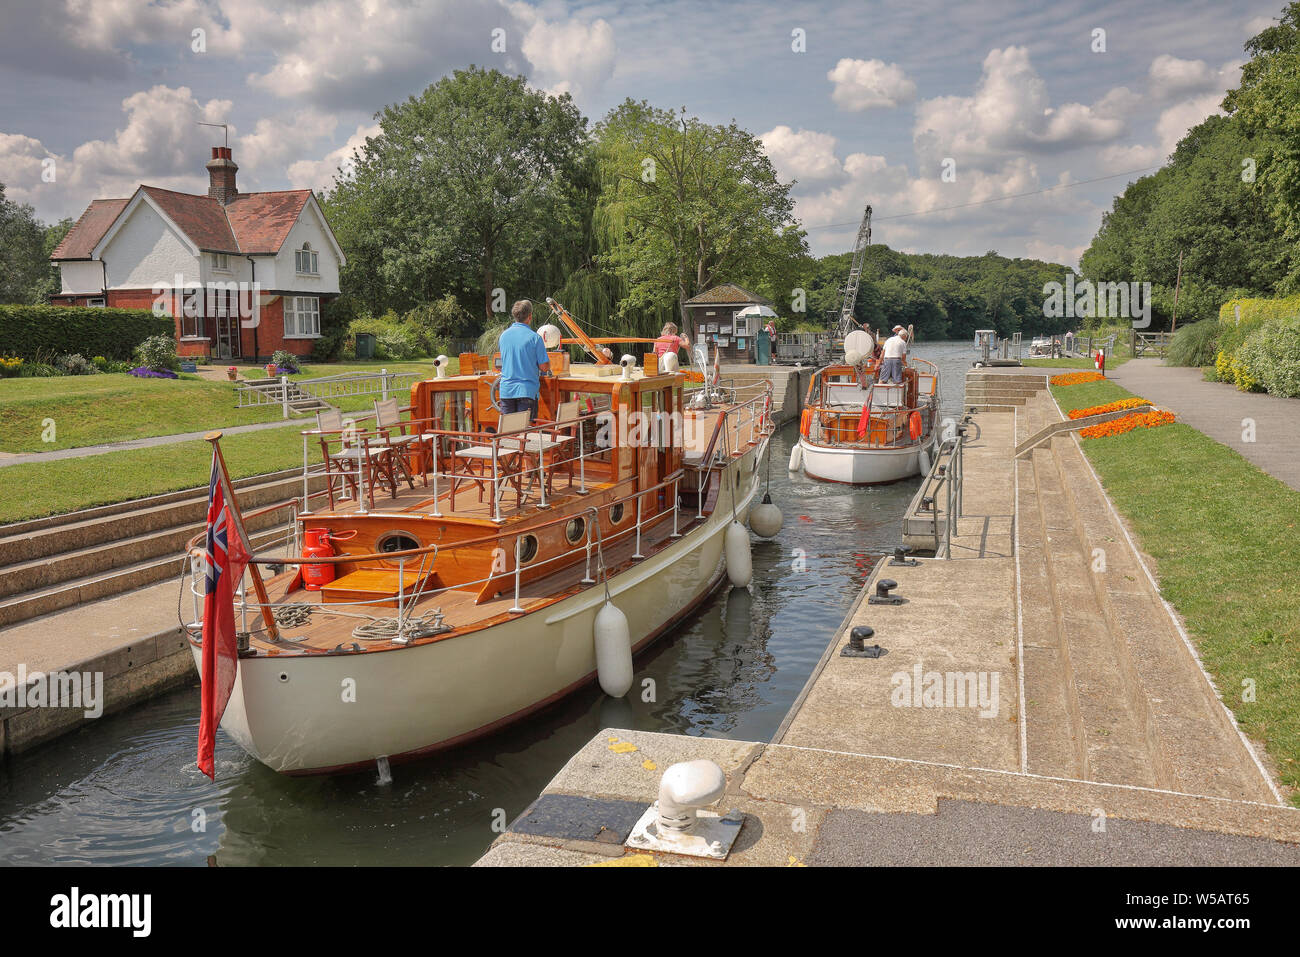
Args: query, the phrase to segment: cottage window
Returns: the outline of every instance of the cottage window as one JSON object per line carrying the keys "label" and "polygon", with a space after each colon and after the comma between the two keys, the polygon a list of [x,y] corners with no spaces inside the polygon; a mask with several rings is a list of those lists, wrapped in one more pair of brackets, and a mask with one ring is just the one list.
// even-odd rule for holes
{"label": "cottage window", "polygon": [[89,298],[86,303],[87,307],[104,308],[106,304],[104,298]]}
{"label": "cottage window", "polygon": [[204,328],[204,317],[200,315],[186,315],[183,310],[180,318],[182,339],[206,339]]}
{"label": "cottage window", "polygon": [[312,249],[309,243],[304,243],[303,247],[295,252],[296,271],[301,274],[317,275],[319,271],[318,264],[318,253]]}
{"label": "cottage window", "polygon": [[320,336],[319,298],[308,296],[286,296],[284,300],[284,334],[286,338],[313,338]]}

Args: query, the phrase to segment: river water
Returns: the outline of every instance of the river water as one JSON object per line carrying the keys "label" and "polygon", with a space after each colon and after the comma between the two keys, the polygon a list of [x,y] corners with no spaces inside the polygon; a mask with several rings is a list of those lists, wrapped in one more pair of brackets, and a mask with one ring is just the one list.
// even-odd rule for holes
{"label": "river water", "polygon": [[[196,769],[198,688],[184,688],[107,718],[0,766],[0,864],[358,865],[375,864],[469,864],[498,836],[492,825],[517,817],[575,751],[606,726],[765,742],[775,732],[880,556],[900,542],[901,516],[920,479],[867,488],[822,483],[785,471],[797,426],[790,422],[773,440],[770,493],[786,516],[776,540],[754,542],[754,580],[748,591],[724,588],[673,633],[636,660],[637,684],[626,700],[610,700],[594,685],[490,738],[441,756],[392,768],[392,783],[380,783],[375,771],[339,777],[287,778],[266,769],[219,733],[215,785]],[[915,353],[940,365],[944,414],[956,414],[972,354],[967,343],[919,344]],[[637,694],[643,678],[654,679],[655,702],[643,702]]]}

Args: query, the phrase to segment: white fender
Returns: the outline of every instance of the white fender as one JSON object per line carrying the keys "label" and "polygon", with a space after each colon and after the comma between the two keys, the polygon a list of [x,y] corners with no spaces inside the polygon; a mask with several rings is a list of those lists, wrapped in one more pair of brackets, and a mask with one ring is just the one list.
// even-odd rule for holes
{"label": "white fender", "polygon": [[925,445],[920,448],[919,455],[920,475],[926,476],[930,473],[931,464],[930,455]]}
{"label": "white fender", "polygon": [[770,494],[765,494],[762,502],[751,509],[749,519],[751,531],[763,538],[772,538],[779,533],[783,525],[783,516],[781,510],[771,502]]}
{"label": "white fender", "polygon": [[748,585],[752,577],[752,561],[748,531],[744,526],[733,520],[729,525],[724,536],[724,545],[728,578],[733,586],[744,587]]}
{"label": "white fender", "polygon": [[802,446],[797,441],[791,451],[788,467],[788,471],[799,471],[802,467]]}
{"label": "white fender", "polygon": [[625,614],[608,599],[595,616],[594,635],[598,681],[603,691],[612,697],[620,698],[627,694],[633,682],[633,664],[628,622]]}

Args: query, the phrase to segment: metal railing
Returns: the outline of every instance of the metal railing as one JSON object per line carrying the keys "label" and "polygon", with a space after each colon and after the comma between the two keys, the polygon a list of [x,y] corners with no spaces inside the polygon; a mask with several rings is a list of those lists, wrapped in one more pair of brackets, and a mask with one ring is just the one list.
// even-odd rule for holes
{"label": "metal railing", "polygon": [[[329,604],[329,615],[390,622],[393,628],[366,637],[389,637],[401,645],[419,634],[410,627],[414,620],[423,628],[426,616],[413,616],[416,605],[426,597],[513,578],[514,599],[510,612],[524,613],[521,603],[523,573],[559,563],[576,564],[580,554],[585,567],[581,583],[588,585],[609,580],[609,567],[605,560],[605,547],[626,540],[635,542],[631,561],[644,561],[643,540],[646,530],[672,519],[672,530],[667,540],[681,539],[681,483],[688,477],[682,469],[653,486],[630,493],[602,506],[610,516],[615,506],[623,509],[635,505],[635,520],[629,527],[606,534],[599,530],[600,511],[594,506],[539,523],[531,523],[513,536],[514,568],[501,575],[495,567],[483,578],[452,583],[431,590],[426,587],[438,555],[457,549],[474,548],[511,538],[510,533],[494,535],[452,543],[391,552],[303,557],[300,514],[309,509],[311,500],[328,492],[309,492],[305,468],[303,498],[276,503],[244,514],[246,519],[289,508],[290,518],[271,540],[256,548],[249,561],[255,575],[261,565],[281,566],[297,564],[379,564],[389,569],[397,563],[397,594]],[[745,446],[773,430],[766,416],[767,405],[755,413],[754,406],[766,397],[759,396],[743,405],[724,410],[715,424],[699,473],[696,491],[697,505],[696,520],[703,520],[704,477],[712,474],[715,452],[724,464],[745,449],[731,450],[732,431],[740,438],[743,430],[748,436]],[[567,524],[579,517],[584,519],[585,535],[580,544],[566,535],[565,540],[571,547],[540,560],[523,560],[524,539],[551,525]],[[203,536],[197,535],[186,545],[190,563],[193,621],[188,625],[191,636],[197,638],[201,628],[204,549],[199,544]],[[248,599],[243,579],[236,594],[236,606],[241,616],[241,632],[250,633],[249,610],[287,608],[276,603],[262,604]],[[390,605],[396,600],[397,617],[345,612],[340,606]],[[671,507],[659,509],[647,516],[646,497],[671,489]],[[408,597],[405,584],[407,567],[419,558],[416,586]],[[494,442],[505,442],[538,428],[532,425],[527,429],[494,436]],[[749,414],[734,430],[727,427],[730,415],[742,416],[748,408]],[[337,433],[318,430],[304,432],[304,444],[310,436],[329,436]],[[289,554],[267,555],[266,550],[283,547]],[[595,556],[597,577],[592,577],[592,557]],[[487,438],[488,433],[468,433],[476,438]],[[579,418],[612,415],[605,411]],[[317,606],[309,603],[307,614]],[[434,489],[438,485],[434,468]],[[466,433],[439,433],[454,436]]]}
{"label": "metal railing", "polygon": [[268,404],[280,404],[286,408],[294,401],[312,398],[323,401],[354,396],[377,395],[386,400],[391,392],[409,393],[412,384],[431,375],[423,372],[393,372],[383,369],[376,373],[343,374],[306,379],[290,380],[286,375],[274,380],[248,380],[237,384],[237,408]]}
{"label": "metal railing", "polygon": [[933,525],[935,558],[951,559],[952,538],[958,534],[958,521],[961,517],[963,509],[965,432],[959,430],[955,436],[944,439],[936,449],[935,458],[923,483],[923,491],[919,497],[923,501],[937,502],[941,493],[944,499],[944,514],[941,522],[936,513]]}

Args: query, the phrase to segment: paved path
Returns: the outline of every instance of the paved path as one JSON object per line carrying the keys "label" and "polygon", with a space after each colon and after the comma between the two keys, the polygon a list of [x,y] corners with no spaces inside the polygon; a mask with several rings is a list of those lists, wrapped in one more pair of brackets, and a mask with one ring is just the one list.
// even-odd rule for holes
{"label": "paved path", "polygon": [[[1300,400],[1237,391],[1233,386],[1203,380],[1201,369],[1166,366],[1158,358],[1132,359],[1108,375],[1127,390],[1174,411],[1180,420],[1233,449],[1260,468],[1293,488],[1300,490]],[[1243,441],[1247,419],[1254,421],[1254,441]]]}
{"label": "paved path", "polygon": [[[155,447],[202,439],[210,430],[150,437],[108,444],[23,454],[0,453],[0,467],[14,465],[85,457],[120,451]],[[224,428],[219,430],[226,436],[298,425],[299,429],[314,427],[313,420],[300,418]]]}

